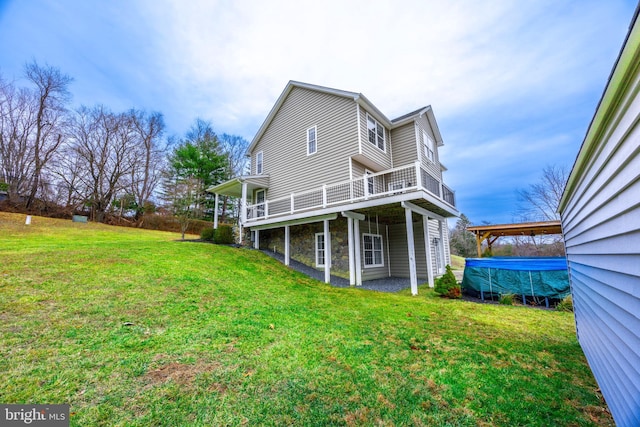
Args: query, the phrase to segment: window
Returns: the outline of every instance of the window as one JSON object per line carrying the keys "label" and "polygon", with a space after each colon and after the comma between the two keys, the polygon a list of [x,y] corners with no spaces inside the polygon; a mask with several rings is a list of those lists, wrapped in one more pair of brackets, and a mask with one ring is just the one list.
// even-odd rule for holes
{"label": "window", "polygon": [[384,151],[385,149],[385,131],[384,127],[373,118],[367,114],[367,120],[368,138],[369,142],[376,146],[380,149]]}
{"label": "window", "polygon": [[434,142],[429,136],[426,132],[423,131],[423,141],[424,153],[428,160],[432,162],[435,162],[434,150]]}
{"label": "window", "polygon": [[263,173],[263,152],[261,151],[256,154],[256,174],[259,175]]}
{"label": "window", "polygon": [[315,126],[308,129],[307,130],[307,155],[309,155],[313,154],[317,152],[317,127]]}
{"label": "window", "polygon": [[324,267],[325,263],[325,248],[324,233],[316,233],[316,267]]}
{"label": "window", "polygon": [[363,241],[364,263],[365,267],[380,267],[384,265],[383,260],[382,239],[381,235],[368,234],[364,233],[363,236]]}
{"label": "window", "polygon": [[255,192],[256,200],[256,217],[264,217],[265,215],[265,190],[258,190]]}

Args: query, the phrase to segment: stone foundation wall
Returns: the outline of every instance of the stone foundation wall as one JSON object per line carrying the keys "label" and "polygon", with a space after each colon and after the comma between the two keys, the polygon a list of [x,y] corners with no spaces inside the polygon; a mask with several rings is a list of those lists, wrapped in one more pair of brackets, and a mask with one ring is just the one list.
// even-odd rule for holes
{"label": "stone foundation wall", "polygon": [[[306,265],[316,267],[315,262],[316,258],[315,249],[315,234],[324,232],[324,227],[322,222],[308,224],[290,226],[290,254],[291,258]],[[331,237],[331,274],[346,278],[349,278],[348,244],[348,235],[347,222],[346,218],[339,218],[329,222],[330,233]],[[284,254],[284,227],[280,228],[260,231],[260,249],[266,249]]]}

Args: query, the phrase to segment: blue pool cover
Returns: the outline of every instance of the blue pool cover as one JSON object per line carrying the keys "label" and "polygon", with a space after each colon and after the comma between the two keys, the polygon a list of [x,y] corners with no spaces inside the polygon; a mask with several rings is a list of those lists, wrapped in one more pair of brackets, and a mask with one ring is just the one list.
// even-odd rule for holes
{"label": "blue pool cover", "polygon": [[507,270],[530,271],[558,271],[567,270],[566,257],[494,257],[492,258],[470,258],[466,259],[466,267],[493,268]]}

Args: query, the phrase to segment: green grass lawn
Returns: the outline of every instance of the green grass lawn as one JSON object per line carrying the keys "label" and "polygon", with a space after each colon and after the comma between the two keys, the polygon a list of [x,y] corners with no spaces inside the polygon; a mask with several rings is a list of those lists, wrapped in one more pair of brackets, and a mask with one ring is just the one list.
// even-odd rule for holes
{"label": "green grass lawn", "polygon": [[24,226],[24,215],[0,214],[0,403],[70,403],[72,426],[298,425],[551,426],[612,425],[575,336],[572,313],[444,300],[421,286],[419,296],[334,288],[296,273],[257,251],[177,241],[179,235],[34,217],[32,225]]}

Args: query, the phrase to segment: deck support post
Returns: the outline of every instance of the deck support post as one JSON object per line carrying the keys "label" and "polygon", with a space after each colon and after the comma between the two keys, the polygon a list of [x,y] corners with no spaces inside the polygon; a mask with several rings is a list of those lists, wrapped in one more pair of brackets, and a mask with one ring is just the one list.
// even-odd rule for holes
{"label": "deck support post", "polygon": [[219,199],[219,194],[217,193],[215,193],[215,198],[214,215],[214,219],[213,228],[216,229],[218,228],[218,219]]}
{"label": "deck support post", "polygon": [[354,254],[355,276],[355,282],[356,286],[362,286],[362,269],[360,240],[360,222],[358,219],[354,219]]}
{"label": "deck support post", "polygon": [[423,227],[425,250],[428,281],[429,288],[434,288],[434,273],[433,269],[431,249],[430,242],[429,217],[427,216],[422,216],[423,220]]}
{"label": "deck support post", "polygon": [[416,265],[415,254],[414,234],[412,216],[412,210],[409,208],[405,208],[406,223],[407,245],[410,276],[411,292],[414,296],[418,294]]}
{"label": "deck support post", "polygon": [[325,283],[330,283],[331,254],[331,239],[329,225],[329,220],[325,218],[324,223],[324,261]]}
{"label": "deck support post", "polygon": [[258,249],[260,248],[259,243],[259,235],[260,231],[258,230],[256,230],[252,233],[254,233],[254,249]]}
{"label": "deck support post", "polygon": [[290,227],[291,226],[287,225],[284,228],[285,233],[284,242],[284,262],[286,266],[290,266]]}
{"label": "deck support post", "polygon": [[247,217],[247,183],[242,181],[242,189],[240,206],[241,210],[240,214],[239,237],[238,236],[239,244],[243,244],[243,227],[246,223]]}
{"label": "deck support post", "polygon": [[355,263],[355,254],[354,231],[354,219],[350,217],[347,217],[348,231],[348,244],[350,281],[350,286],[354,286],[356,284]]}

